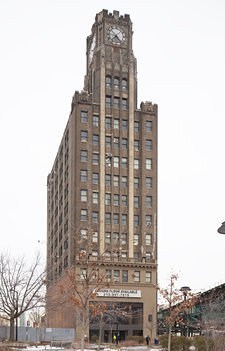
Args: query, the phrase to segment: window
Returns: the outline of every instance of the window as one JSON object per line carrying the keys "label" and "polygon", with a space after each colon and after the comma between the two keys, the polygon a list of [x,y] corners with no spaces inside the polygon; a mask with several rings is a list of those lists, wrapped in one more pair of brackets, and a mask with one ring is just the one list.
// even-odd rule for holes
{"label": "window", "polygon": [[114,108],[117,108],[118,110],[119,106],[119,98],[118,97],[114,97]]}
{"label": "window", "polygon": [[145,240],[146,238],[145,242],[146,246],[150,246],[152,243],[152,235],[148,233],[147,235],[146,233],[146,237]]}
{"label": "window", "polygon": [[134,151],[139,151],[139,140],[134,140]]}
{"label": "window", "polygon": [[146,207],[152,207],[152,196],[146,196]]}
{"label": "window", "polygon": [[152,187],[152,177],[146,177],[146,188],[151,189]]}
{"label": "window", "polygon": [[106,88],[111,88],[111,77],[110,76],[106,76]]}
{"label": "window", "polygon": [[87,170],[81,170],[81,182],[87,182],[87,177],[88,173]]}
{"label": "window", "polygon": [[92,203],[94,204],[98,204],[98,200],[99,196],[98,192],[93,192],[92,195]]}
{"label": "window", "polygon": [[147,226],[151,226],[152,224],[152,215],[146,215],[146,224]]}
{"label": "window", "polygon": [[127,252],[122,252],[121,255],[122,259],[128,258],[127,257]]}
{"label": "window", "polygon": [[80,232],[80,239],[82,240],[87,238],[87,229],[81,229]]}
{"label": "window", "polygon": [[92,158],[92,164],[94,165],[98,165],[99,163],[99,154],[95,153],[93,153]]}
{"label": "window", "polygon": [[86,131],[81,130],[81,142],[87,142],[88,140],[88,132]]}
{"label": "window", "polygon": [[128,123],[127,120],[122,120],[122,130],[127,130]]}
{"label": "window", "polygon": [[127,89],[127,80],[126,79],[122,79],[122,90],[126,91]]}
{"label": "window", "polygon": [[99,174],[97,173],[93,173],[92,176],[92,183],[94,184],[98,184],[99,180]]}
{"label": "window", "polygon": [[119,206],[119,195],[118,194],[114,194],[113,197],[113,205],[115,206]]}
{"label": "window", "polygon": [[98,146],[99,144],[99,135],[95,134],[93,134],[92,142],[94,146]]}
{"label": "window", "polygon": [[139,132],[139,121],[134,121],[134,132]]}
{"label": "window", "polygon": [[122,214],[122,225],[126,225],[127,223],[127,214]]}
{"label": "window", "polygon": [[146,132],[151,132],[152,130],[152,121],[147,120],[146,123]]}
{"label": "window", "polygon": [[118,168],[119,166],[119,157],[118,156],[114,156],[114,165],[113,163],[114,167]]}
{"label": "window", "polygon": [[151,272],[146,272],[146,283],[151,283]]}
{"label": "window", "polygon": [[105,177],[105,184],[106,186],[110,186],[111,184],[111,175],[110,174],[106,174]]}
{"label": "window", "polygon": [[134,169],[138,170],[139,168],[139,159],[134,159]]}
{"label": "window", "polygon": [[112,154],[108,153],[107,152],[105,160],[107,168],[108,167],[110,167],[111,166]]}
{"label": "window", "polygon": [[106,123],[106,128],[110,129],[111,127],[111,117],[106,117],[105,121]]}
{"label": "window", "polygon": [[139,243],[139,234],[134,234],[133,238],[134,242],[134,244],[136,247]]}
{"label": "window", "polygon": [[87,162],[88,156],[88,151],[86,150],[81,150],[81,162]]}
{"label": "window", "polygon": [[113,278],[114,282],[119,282],[120,278],[120,271],[118,270],[114,270],[113,274],[114,272],[114,274]]}
{"label": "window", "polygon": [[119,119],[114,119],[114,129],[117,129],[118,131],[119,127]]}
{"label": "window", "polygon": [[122,195],[122,206],[127,206],[127,195]]}
{"label": "window", "polygon": [[114,89],[119,89],[119,79],[115,77],[114,80]]}
{"label": "window", "polygon": [[134,188],[137,189],[139,188],[139,178],[135,177],[134,178]]}
{"label": "window", "polygon": [[106,280],[111,280],[112,276],[112,271],[110,269],[106,269],[105,273],[106,271]]}
{"label": "window", "polygon": [[105,215],[105,223],[107,224],[111,224],[111,213],[106,212]]}
{"label": "window", "polygon": [[139,226],[139,215],[134,215],[134,225],[135,227]]}
{"label": "window", "polygon": [[122,187],[127,187],[127,176],[122,176]]}
{"label": "window", "polygon": [[109,205],[110,207],[111,203],[111,194],[110,193],[106,193],[105,196],[105,205]]}
{"label": "window", "polygon": [[106,107],[110,108],[111,106],[111,96],[106,96]]}
{"label": "window", "polygon": [[114,148],[119,148],[119,138],[118,137],[114,137]]}
{"label": "window", "polygon": [[98,212],[94,211],[92,213],[92,223],[98,223]]}
{"label": "window", "polygon": [[87,210],[85,209],[81,209],[81,213],[80,211],[81,217],[81,221],[87,221]]}
{"label": "window", "polygon": [[134,271],[134,281],[136,282],[140,282],[140,271]]}
{"label": "window", "polygon": [[127,149],[128,142],[127,138],[122,138],[122,147],[123,149]]}
{"label": "window", "polygon": [[151,170],[152,168],[152,159],[148,158],[146,158],[146,169]]}
{"label": "window", "polygon": [[134,255],[134,259],[137,260],[139,259],[139,253],[136,253],[135,251]]}
{"label": "window", "polygon": [[122,238],[121,243],[122,245],[126,245],[127,243],[127,233],[122,233]]}
{"label": "window", "polygon": [[118,232],[114,232],[113,235],[113,240],[114,244],[120,243],[119,242],[119,233]]}
{"label": "window", "polygon": [[152,149],[152,140],[147,139],[146,142],[146,150],[147,150],[151,151]]}
{"label": "window", "polygon": [[134,208],[138,208],[139,206],[139,196],[134,196]]}
{"label": "window", "polygon": [[118,213],[114,213],[113,216],[114,225],[115,224],[119,224],[119,214]]}
{"label": "window", "polygon": [[82,202],[87,202],[87,190],[85,189],[81,189],[80,194],[81,196],[80,197]]}
{"label": "window", "polygon": [[81,122],[86,123],[88,122],[88,112],[86,111],[81,111]]}
{"label": "window", "polygon": [[128,270],[122,270],[122,282],[128,282]]}
{"label": "window", "polygon": [[113,185],[118,187],[119,185],[119,176],[115,175],[114,174],[113,181]]}
{"label": "window", "polygon": [[121,164],[122,168],[127,168],[127,157],[122,157],[122,161]]}
{"label": "window", "polygon": [[145,256],[147,260],[148,259],[151,259],[151,252],[146,252]]}
{"label": "window", "polygon": [[111,242],[111,233],[110,232],[106,232],[105,235],[105,243],[110,244]]}
{"label": "window", "polygon": [[98,250],[92,250],[92,256],[96,259],[98,255]]}
{"label": "window", "polygon": [[80,280],[85,280],[87,277],[87,269],[85,268],[81,268],[80,271]]}
{"label": "window", "polygon": [[98,127],[99,125],[99,116],[95,115],[93,115],[93,121],[92,119],[93,125],[93,127]]}
{"label": "window", "polygon": [[93,232],[92,235],[92,243],[97,243],[98,241],[98,232]]}
{"label": "window", "polygon": [[111,136],[106,136],[105,139],[105,146],[107,147],[111,147]]}
{"label": "window", "polygon": [[128,100],[124,98],[122,98],[122,108],[123,110],[127,110],[128,106]]}

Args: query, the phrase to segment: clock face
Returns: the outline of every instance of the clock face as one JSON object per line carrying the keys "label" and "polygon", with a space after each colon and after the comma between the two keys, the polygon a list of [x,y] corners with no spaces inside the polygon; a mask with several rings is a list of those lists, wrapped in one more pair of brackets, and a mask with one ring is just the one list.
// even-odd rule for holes
{"label": "clock face", "polygon": [[113,43],[117,45],[119,45],[125,41],[125,33],[118,27],[113,27],[109,29],[109,35],[108,33],[109,39],[112,43]]}
{"label": "clock face", "polygon": [[91,63],[93,56],[94,51],[96,43],[96,40],[95,35],[92,40],[92,41],[89,52],[89,63]]}

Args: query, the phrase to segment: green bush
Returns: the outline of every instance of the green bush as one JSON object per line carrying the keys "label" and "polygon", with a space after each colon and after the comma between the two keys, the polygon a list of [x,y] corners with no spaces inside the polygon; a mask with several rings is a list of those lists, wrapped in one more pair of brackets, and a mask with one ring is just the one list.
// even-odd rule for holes
{"label": "green bush", "polygon": [[[182,336],[171,336],[171,351],[177,351],[181,350],[184,351],[188,351],[192,343],[192,341],[190,338]],[[168,335],[161,335],[159,339],[161,344],[163,348],[167,348],[168,346]]]}

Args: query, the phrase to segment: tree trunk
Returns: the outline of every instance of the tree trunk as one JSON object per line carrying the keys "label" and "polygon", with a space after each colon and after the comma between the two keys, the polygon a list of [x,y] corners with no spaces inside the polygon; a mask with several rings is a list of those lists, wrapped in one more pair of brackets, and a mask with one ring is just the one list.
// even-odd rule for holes
{"label": "tree trunk", "polygon": [[10,341],[14,341],[14,319],[12,316],[10,319],[10,335],[9,339]]}
{"label": "tree trunk", "polygon": [[85,331],[85,318],[83,314],[82,324],[82,328],[81,341],[81,351],[84,351],[84,345]]}
{"label": "tree trunk", "polygon": [[168,339],[168,351],[171,351],[171,324],[169,324],[169,328]]}

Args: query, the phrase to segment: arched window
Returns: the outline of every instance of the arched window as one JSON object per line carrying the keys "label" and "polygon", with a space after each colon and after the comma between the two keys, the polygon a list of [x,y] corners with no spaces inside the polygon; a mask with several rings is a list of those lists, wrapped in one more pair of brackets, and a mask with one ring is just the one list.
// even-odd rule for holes
{"label": "arched window", "polygon": [[111,77],[110,76],[106,76],[106,88],[111,88]]}
{"label": "arched window", "polygon": [[122,78],[122,90],[127,90],[128,85],[127,81],[128,80],[124,78],[123,80]]}

